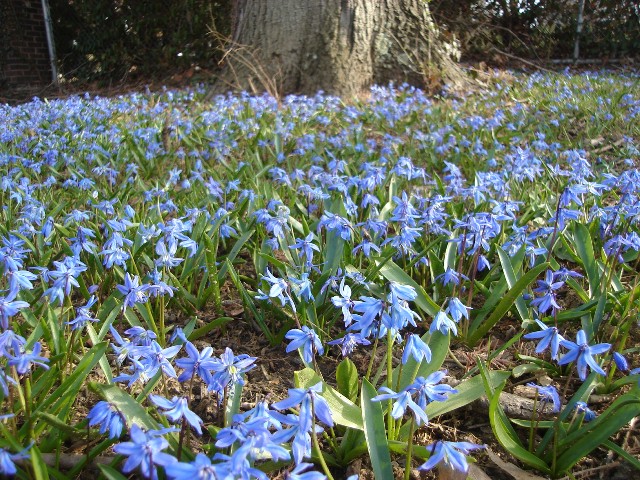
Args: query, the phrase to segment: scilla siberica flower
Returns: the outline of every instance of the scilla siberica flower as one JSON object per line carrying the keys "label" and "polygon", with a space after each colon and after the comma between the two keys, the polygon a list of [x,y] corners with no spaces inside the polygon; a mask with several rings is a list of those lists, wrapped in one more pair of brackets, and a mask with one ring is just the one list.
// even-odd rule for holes
{"label": "scilla siberica flower", "polygon": [[100,434],[103,434],[109,431],[109,439],[120,438],[124,425],[124,418],[114,405],[106,401],[100,401],[93,407],[87,416],[90,427],[100,425]]}
{"label": "scilla siberica flower", "polygon": [[576,343],[566,340],[561,341],[561,345],[569,350],[566,354],[562,356],[558,362],[559,366],[575,361],[580,380],[584,381],[587,376],[587,366],[600,375],[606,375],[605,371],[603,370],[594,358],[593,355],[604,353],[610,349],[611,344],[603,343],[591,346],[588,344],[586,334],[583,329],[577,332]]}
{"label": "scilla siberica flower", "polygon": [[165,467],[166,472],[169,477],[175,480],[215,480],[225,478],[231,478],[230,466],[227,462],[212,463],[210,458],[202,453],[198,453],[192,463],[175,462]]}
{"label": "scilla siberica flower", "polygon": [[531,301],[531,306],[537,308],[540,313],[545,313],[550,310],[553,312],[561,307],[556,303],[556,295],[555,291],[559,289],[564,285],[564,281],[556,281],[554,274],[551,270],[547,270],[545,276],[545,280],[537,280],[538,286],[533,291],[542,295],[536,298]]}
{"label": "scilla siberica flower", "polygon": [[202,432],[201,426],[203,422],[199,416],[189,409],[188,405],[188,401],[186,397],[180,397],[174,396],[171,401],[159,395],[151,394],[150,393],[149,398],[155,405],[164,410],[163,414],[174,423],[178,423],[184,421],[193,427],[200,436]]}
{"label": "scilla siberica flower", "polygon": [[446,371],[435,371],[427,377],[417,377],[414,382],[406,387],[401,391],[397,393],[386,387],[381,387],[380,391],[385,392],[372,398],[372,401],[378,401],[395,400],[391,413],[394,419],[399,419],[404,415],[407,407],[411,409],[415,420],[418,426],[428,423],[428,419],[425,409],[429,402],[436,401],[445,401],[449,395],[458,392],[450,386],[445,384],[437,385],[446,376]]}
{"label": "scilla siberica flower", "polygon": [[322,381],[306,389],[288,389],[289,397],[272,405],[273,408],[280,410],[288,409],[300,405],[299,415],[300,419],[300,429],[307,432],[310,430],[313,422],[313,413],[321,421],[331,428],[334,424],[330,409],[326,400],[320,394],[322,391]]}
{"label": "scilla siberica flower", "polygon": [[0,475],[5,476],[14,476],[17,472],[16,466],[14,462],[27,459],[30,457],[27,451],[30,447],[30,446],[18,453],[14,454],[9,453],[9,451],[4,448],[0,448]]}
{"label": "scilla siberica flower", "polygon": [[522,337],[528,340],[536,339],[540,340],[534,351],[538,354],[544,352],[547,348],[551,347],[551,358],[557,361],[558,357],[559,344],[565,339],[559,334],[557,327],[550,327],[537,319],[535,321],[541,329],[540,331],[528,333]]}
{"label": "scilla siberica flower", "polygon": [[425,448],[432,454],[428,460],[417,469],[422,470],[428,470],[432,469],[437,465],[442,463],[446,466],[452,469],[467,474],[469,467],[466,457],[472,450],[482,449],[487,447],[484,445],[479,445],[468,442],[457,442],[439,441]]}
{"label": "scilla siberica flower", "polygon": [[561,402],[559,394],[556,388],[552,386],[541,386],[534,383],[527,383],[527,386],[532,387],[536,389],[542,403],[545,404],[551,402],[552,406],[552,412],[556,413],[560,412]]}
{"label": "scilla siberica flower", "polygon": [[165,466],[175,463],[176,459],[172,456],[161,451],[168,447],[169,443],[166,439],[162,437],[163,431],[154,431],[152,430],[145,432],[137,425],[133,423],[130,433],[131,441],[125,442],[118,444],[113,447],[114,452],[128,457],[122,469],[123,473],[130,473],[139,466],[141,474],[144,478],[156,480],[158,477],[156,465]]}
{"label": "scilla siberica flower", "polygon": [[315,331],[306,326],[302,326],[301,329],[291,329],[284,337],[292,341],[290,342],[285,351],[288,353],[302,347],[302,355],[305,362],[312,363],[316,352],[321,355],[325,352],[321,341]]}

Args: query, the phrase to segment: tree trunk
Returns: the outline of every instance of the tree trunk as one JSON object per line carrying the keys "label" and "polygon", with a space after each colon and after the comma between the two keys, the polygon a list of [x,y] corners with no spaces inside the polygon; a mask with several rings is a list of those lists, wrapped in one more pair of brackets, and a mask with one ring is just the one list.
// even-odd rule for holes
{"label": "tree trunk", "polygon": [[426,0],[236,0],[234,12],[232,45],[226,57],[227,65],[222,78],[226,86],[256,92],[265,90],[275,95],[290,93],[315,94],[318,90],[345,96],[358,94],[373,84],[386,84],[391,81],[424,87],[434,80],[450,83],[461,83],[463,76],[457,65],[454,50],[443,38],[433,22]]}

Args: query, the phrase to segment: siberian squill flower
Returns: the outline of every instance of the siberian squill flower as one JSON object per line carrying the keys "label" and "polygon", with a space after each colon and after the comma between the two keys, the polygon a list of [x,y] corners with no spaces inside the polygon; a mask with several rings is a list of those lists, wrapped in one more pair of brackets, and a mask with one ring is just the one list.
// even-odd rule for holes
{"label": "siberian squill flower", "polygon": [[183,369],[183,371],[178,378],[178,382],[184,382],[193,378],[196,374],[207,384],[212,383],[212,378],[211,371],[217,360],[211,358],[213,354],[213,348],[209,346],[203,348],[201,352],[190,342],[185,342],[185,349],[188,356],[175,360],[175,364],[179,367]]}
{"label": "siberian squill flower", "polygon": [[391,414],[394,419],[398,419],[404,416],[406,409],[409,408],[412,412],[417,425],[428,424],[428,417],[426,413],[412,398],[411,392],[406,389],[399,392],[395,392],[387,387],[382,387],[378,390],[384,393],[375,396],[370,400],[375,401],[379,401],[394,400]]}
{"label": "siberian squill flower", "polygon": [[566,354],[562,356],[558,362],[559,366],[575,361],[580,380],[584,381],[587,376],[587,366],[600,375],[606,375],[605,371],[603,370],[594,358],[593,355],[604,353],[611,348],[611,344],[607,343],[603,343],[590,346],[587,341],[586,333],[583,330],[579,330],[576,338],[576,343],[566,340],[561,341],[561,345],[569,350]]}
{"label": "siberian squill flower", "polygon": [[25,352],[27,351],[20,352],[8,357],[9,358],[8,365],[11,366],[15,366],[18,374],[23,375],[28,372],[33,364],[38,365],[47,370],[50,368],[47,364],[50,360],[45,357],[39,356],[42,349],[41,343],[36,341],[31,352]]}
{"label": "siberian squill flower", "polygon": [[351,297],[351,288],[345,283],[345,279],[343,278],[340,283],[339,290],[340,296],[333,296],[331,300],[335,307],[341,308],[344,319],[345,328],[347,327],[352,323],[353,319],[351,310],[355,304]]}
{"label": "siberian squill flower", "polygon": [[596,413],[591,410],[588,406],[586,402],[579,401],[574,405],[575,411],[579,414],[584,414],[584,421],[587,422],[591,421],[596,418]]}
{"label": "siberian squill flower", "polygon": [[344,337],[331,341],[327,342],[328,345],[339,345],[341,349],[341,353],[343,357],[347,357],[353,352],[357,345],[369,345],[372,343],[365,338],[362,337],[360,333],[353,334],[348,332]]}
{"label": "siberian squill flower", "polygon": [[100,434],[103,434],[109,431],[109,438],[113,439],[120,437],[125,423],[123,415],[119,412],[115,406],[106,401],[100,401],[92,408],[87,416],[90,427],[100,425]]}
{"label": "siberian squill flower", "polygon": [[452,331],[454,336],[458,335],[457,334],[457,327],[455,322],[441,309],[436,315],[431,324],[429,331],[430,334],[432,334],[436,331],[440,331],[444,335],[449,334],[449,331]]}
{"label": "siberian squill flower", "polygon": [[75,319],[65,323],[71,326],[72,330],[80,330],[84,328],[89,322],[94,322],[99,321],[90,310],[92,306],[96,303],[97,299],[93,294],[89,299],[84,306],[76,307],[76,315]]}
{"label": "siberian squill flower", "polygon": [[301,430],[308,432],[311,428],[313,422],[312,413],[321,421],[331,428],[334,424],[330,409],[326,400],[320,394],[322,391],[322,383],[320,382],[306,389],[296,388],[292,389],[288,389],[288,398],[273,404],[272,407],[279,410],[288,409],[300,405],[299,413]]}
{"label": "siberian squill flower", "polygon": [[424,359],[428,363],[431,361],[432,355],[430,348],[417,334],[410,334],[407,339],[402,358],[402,364],[406,364],[410,357],[414,358],[416,362],[420,362]]}
{"label": "siberian squill flower", "polygon": [[7,330],[9,327],[9,318],[17,314],[21,309],[29,307],[29,303],[19,300],[15,300],[15,296],[9,295],[6,297],[0,297],[0,326],[3,330]]}
{"label": "siberian squill flower", "polygon": [[431,470],[437,465],[443,462],[448,468],[467,474],[469,467],[466,457],[470,452],[474,450],[486,448],[486,445],[479,445],[468,442],[458,442],[438,441],[426,447],[427,451],[431,452],[431,455],[427,461],[417,469],[422,470]]}
{"label": "siberian squill flower", "polygon": [[313,233],[309,233],[304,239],[296,238],[296,242],[288,248],[299,250],[298,254],[300,258],[305,258],[305,265],[310,266],[312,265],[313,255],[313,251],[319,252],[320,248],[316,245],[312,243],[313,239]]}
{"label": "siberian squill flower", "polygon": [[222,393],[229,383],[244,385],[243,374],[256,367],[255,366],[256,357],[252,357],[246,354],[234,355],[233,351],[227,347],[224,352],[218,359],[214,358],[212,364],[211,368],[214,373],[211,380],[209,388],[218,392]]}
{"label": "siberian squill flower", "polygon": [[561,402],[559,394],[556,388],[552,386],[541,386],[534,383],[527,383],[527,386],[535,388],[540,398],[543,403],[547,403],[551,402],[552,406],[552,412],[557,414],[560,410],[561,406]]}
{"label": "siberian squill flower", "polygon": [[555,291],[562,287],[565,283],[562,281],[556,281],[554,277],[554,272],[548,269],[545,275],[545,280],[537,280],[538,286],[533,291],[542,295],[531,301],[531,306],[537,308],[539,312],[545,314],[549,309],[553,312],[561,307],[556,303],[556,295]]}
{"label": "siberian squill flower", "polygon": [[529,340],[536,339],[540,339],[535,351],[538,355],[543,352],[548,348],[551,347],[551,358],[557,361],[558,357],[559,344],[565,339],[559,334],[557,327],[550,327],[536,318],[536,322],[541,329],[540,331],[528,333],[523,336],[523,338]]}
{"label": "siberian squill flower", "polygon": [[18,453],[12,454],[4,448],[0,448],[0,475],[9,477],[10,476],[14,476],[17,472],[16,466],[14,462],[20,460],[24,460],[30,458],[30,457],[27,451],[30,447],[30,446]]}
{"label": "siberian squill flower", "polygon": [[114,452],[128,457],[122,469],[123,473],[130,473],[139,466],[141,474],[144,478],[156,480],[158,478],[156,465],[165,466],[175,463],[176,459],[172,456],[162,451],[169,446],[169,442],[157,432],[152,430],[145,432],[137,425],[133,423],[130,433],[131,441],[125,442],[118,444],[113,447]]}
{"label": "siberian squill flower", "polygon": [[293,470],[284,473],[284,480],[320,480],[327,479],[325,475],[317,471],[307,469],[313,468],[313,464],[302,462],[297,464]]}
{"label": "siberian squill flower", "polygon": [[166,466],[165,469],[168,476],[174,480],[216,480],[224,478],[230,478],[231,473],[229,464],[225,462],[212,463],[210,458],[202,453],[198,453],[194,461],[190,463],[176,462]]}
{"label": "siberian squill flower", "polygon": [[151,286],[147,284],[140,285],[140,279],[137,275],[131,276],[127,271],[124,278],[124,285],[118,285],[116,286],[118,290],[124,297],[123,309],[128,307],[132,307],[138,303],[143,303],[147,302],[149,297],[148,292]]}
{"label": "siberian squill flower", "polygon": [[151,394],[150,393],[149,398],[155,405],[164,410],[166,410],[162,413],[174,423],[178,423],[184,420],[195,429],[200,436],[202,432],[201,426],[203,422],[199,416],[189,409],[188,405],[188,401],[186,397],[180,397],[174,396],[171,401],[159,395]]}
{"label": "siberian squill flower", "polygon": [[312,363],[316,352],[321,355],[325,352],[321,341],[315,331],[306,326],[302,326],[301,329],[292,329],[284,336],[291,341],[285,350],[288,353],[302,347],[302,350],[303,359],[308,363]]}

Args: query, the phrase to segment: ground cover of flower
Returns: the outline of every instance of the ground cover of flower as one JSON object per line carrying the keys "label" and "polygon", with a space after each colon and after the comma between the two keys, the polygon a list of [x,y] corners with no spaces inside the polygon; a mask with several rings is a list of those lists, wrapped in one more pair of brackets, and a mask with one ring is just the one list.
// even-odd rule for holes
{"label": "ground cover of flower", "polygon": [[495,73],[484,90],[431,97],[410,87],[375,87],[367,98],[354,102],[319,94],[314,97],[221,96],[205,102],[205,88],[127,94],[112,98],[85,96],[0,107],[0,263],[0,475],[21,478],[292,478],[484,478],[565,478],[628,477],[640,470],[640,439],[634,421],[640,415],[639,354],[640,77],[635,73],[602,72],[524,75]]}

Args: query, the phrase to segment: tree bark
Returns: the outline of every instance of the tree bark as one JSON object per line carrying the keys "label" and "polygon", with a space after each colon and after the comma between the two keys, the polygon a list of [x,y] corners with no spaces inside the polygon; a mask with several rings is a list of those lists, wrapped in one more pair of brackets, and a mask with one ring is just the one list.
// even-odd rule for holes
{"label": "tree bark", "polygon": [[320,90],[333,94],[346,95],[358,94],[373,84],[386,84],[391,81],[424,87],[434,78],[450,83],[461,82],[463,77],[451,48],[445,41],[433,22],[426,0],[237,0],[234,11],[232,44],[226,58],[227,64],[222,78],[227,86],[256,92],[265,90],[273,94],[298,93],[313,94]]}

